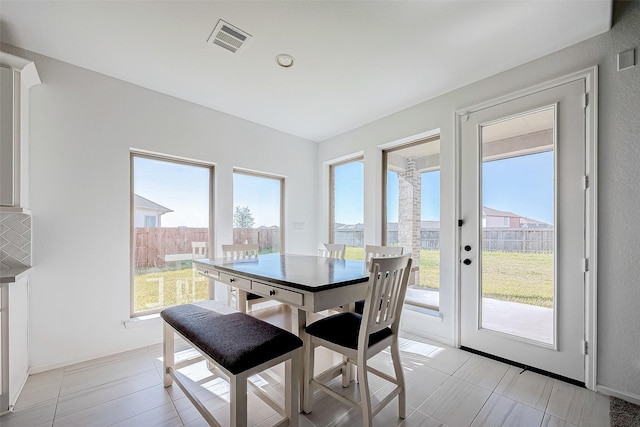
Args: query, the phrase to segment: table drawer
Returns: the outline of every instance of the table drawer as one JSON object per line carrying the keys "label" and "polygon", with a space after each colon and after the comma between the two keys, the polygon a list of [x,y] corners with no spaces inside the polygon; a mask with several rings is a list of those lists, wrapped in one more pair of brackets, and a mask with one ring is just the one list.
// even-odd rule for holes
{"label": "table drawer", "polygon": [[194,263],[194,267],[196,271],[196,273],[207,277],[215,279],[219,279],[219,272],[209,267],[207,267],[197,264]]}
{"label": "table drawer", "polygon": [[257,294],[276,299],[276,300],[298,306],[303,306],[304,302],[304,294],[284,289],[264,283],[253,281],[252,286],[252,291]]}
{"label": "table drawer", "polygon": [[224,283],[230,286],[236,287],[243,290],[248,291],[251,289],[251,281],[244,278],[239,277],[221,272],[219,280]]}

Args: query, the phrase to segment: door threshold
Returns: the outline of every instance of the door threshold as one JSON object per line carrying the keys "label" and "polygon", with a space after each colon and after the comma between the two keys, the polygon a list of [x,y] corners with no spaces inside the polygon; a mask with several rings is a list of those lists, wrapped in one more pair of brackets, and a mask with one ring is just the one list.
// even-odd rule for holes
{"label": "door threshold", "polygon": [[530,366],[494,355],[470,348],[462,345],[459,349],[510,365],[523,369],[523,371],[529,371],[571,384],[582,388],[586,388],[585,383],[580,381],[547,371],[534,367]]}

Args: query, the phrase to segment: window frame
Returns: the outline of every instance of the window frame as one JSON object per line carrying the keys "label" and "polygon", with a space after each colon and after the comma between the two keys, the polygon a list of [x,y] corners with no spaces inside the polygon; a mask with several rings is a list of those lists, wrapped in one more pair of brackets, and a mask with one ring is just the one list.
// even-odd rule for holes
{"label": "window frame", "polygon": [[[438,140],[442,143],[441,132],[428,137],[382,149],[382,186],[381,229],[381,241],[383,246],[387,244],[388,214],[387,210],[388,196],[387,180],[388,166],[388,155],[396,151],[416,146],[423,144],[427,144]],[[437,306],[416,302],[412,300],[405,300],[406,305],[419,308],[438,313],[440,309],[440,304]],[[441,163],[437,170],[441,171]],[[434,171],[437,169],[433,169],[429,171]]]}
{"label": "window frame", "polygon": [[[276,180],[280,182],[280,241],[280,254],[284,254],[286,245],[285,238],[285,197],[286,177],[279,175],[265,172],[261,172],[235,167],[234,166],[232,173],[232,183],[234,174],[241,174],[260,178]],[[233,188],[232,191],[232,202],[231,206],[232,211],[231,213],[233,216],[235,201],[233,198]]]}
{"label": "window frame", "polygon": [[[129,245],[130,257],[130,265],[129,269],[130,283],[130,318],[145,316],[159,313],[165,307],[156,309],[135,312],[135,294],[134,290],[135,278],[135,220],[135,168],[134,166],[135,158],[142,158],[159,161],[170,162],[189,166],[202,167],[207,168],[209,172],[209,201],[208,242],[210,254],[213,247],[214,239],[214,234],[215,196],[214,192],[215,186],[215,167],[213,163],[152,152],[141,150],[131,149],[129,154],[130,186],[130,241]],[[213,282],[209,279],[209,296],[211,298]]]}
{"label": "window frame", "polygon": [[[365,162],[364,155],[360,155],[352,157],[333,163],[329,164],[329,212],[328,219],[329,223],[328,226],[328,238],[327,242],[332,244],[335,243],[335,190],[335,168],[341,166],[351,163],[360,162],[363,166],[363,203],[364,201],[364,172]],[[365,241],[364,231],[363,229],[363,241]],[[364,216],[364,209],[363,211],[363,218]]]}

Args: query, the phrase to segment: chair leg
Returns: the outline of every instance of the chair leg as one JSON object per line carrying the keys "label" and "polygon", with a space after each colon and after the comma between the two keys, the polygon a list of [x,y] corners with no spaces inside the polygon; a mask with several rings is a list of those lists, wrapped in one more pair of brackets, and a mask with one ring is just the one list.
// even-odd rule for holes
{"label": "chair leg", "polygon": [[367,358],[366,354],[363,352],[359,352],[358,357],[358,374],[361,403],[363,423],[363,426],[372,426],[373,419],[370,392],[368,381]]}
{"label": "chair leg", "polygon": [[291,359],[285,362],[285,412],[289,420],[289,427],[299,427],[299,398],[300,376],[299,378],[301,360],[299,350],[292,351]]}
{"label": "chair leg", "polygon": [[304,355],[303,383],[302,392],[303,408],[302,408],[305,413],[311,413],[313,406],[313,387],[311,381],[314,374],[314,358],[315,354],[313,345],[311,341],[311,336],[305,333],[303,349]]}
{"label": "chair leg", "polygon": [[174,337],[173,329],[164,321],[163,330],[163,383],[164,387],[168,387],[172,385],[173,379],[169,373],[169,369],[174,369],[175,352]]}
{"label": "chair leg", "polygon": [[400,358],[398,340],[394,339],[390,349],[391,349],[391,355],[395,373],[397,383],[400,388],[400,392],[398,396],[399,416],[401,419],[405,419],[406,415],[406,388],[404,380],[404,376]]}

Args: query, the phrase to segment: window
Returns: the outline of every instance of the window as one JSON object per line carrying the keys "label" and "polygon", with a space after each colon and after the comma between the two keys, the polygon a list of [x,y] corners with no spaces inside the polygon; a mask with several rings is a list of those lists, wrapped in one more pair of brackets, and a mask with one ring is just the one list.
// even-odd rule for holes
{"label": "window", "polygon": [[136,316],[155,313],[166,307],[207,299],[209,295],[207,279],[194,273],[192,262],[194,244],[205,242],[209,248],[211,243],[213,166],[139,153],[131,153],[131,200],[132,236],[131,313]]}
{"label": "window", "polygon": [[157,217],[155,216],[148,216],[148,215],[144,217],[144,219],[145,227],[150,228],[152,228],[157,227],[157,223],[156,221]]}
{"label": "window", "polygon": [[440,260],[440,136],[383,151],[385,189],[383,193],[385,198],[384,245],[391,246],[402,246],[404,254],[412,254],[413,265],[406,297],[406,304],[438,311],[439,306]]}
{"label": "window", "polygon": [[346,248],[345,259],[364,259],[364,166],[362,157],[330,166],[330,243],[345,244]]}
{"label": "window", "polygon": [[284,252],[283,244],[284,240],[283,211],[284,178],[269,175],[235,170],[233,176],[233,244],[259,244],[259,254],[280,253]]}

